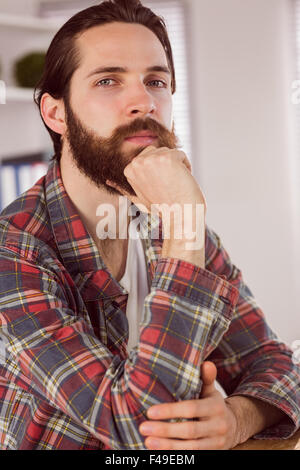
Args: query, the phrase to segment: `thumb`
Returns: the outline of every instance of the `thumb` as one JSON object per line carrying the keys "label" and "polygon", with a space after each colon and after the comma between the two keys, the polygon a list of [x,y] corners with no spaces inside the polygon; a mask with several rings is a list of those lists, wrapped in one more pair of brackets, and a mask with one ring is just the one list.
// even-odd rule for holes
{"label": "thumb", "polygon": [[201,367],[201,377],[203,384],[201,393],[201,397],[203,398],[208,396],[214,392],[216,390],[214,382],[215,382],[217,375],[217,369],[214,363],[209,361],[204,361]]}

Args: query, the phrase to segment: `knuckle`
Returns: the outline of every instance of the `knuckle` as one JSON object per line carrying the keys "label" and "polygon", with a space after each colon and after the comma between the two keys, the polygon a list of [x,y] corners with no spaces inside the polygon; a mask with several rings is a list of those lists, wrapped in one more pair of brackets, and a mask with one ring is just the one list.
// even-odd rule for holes
{"label": "knuckle", "polygon": [[186,155],[183,151],[179,150],[175,150],[174,154],[179,161],[185,161],[183,160],[187,159]]}
{"label": "knuckle", "polygon": [[185,152],[181,150],[177,150],[177,153],[182,157],[187,158],[186,153]]}
{"label": "knuckle", "polygon": [[197,428],[198,430],[197,422],[195,421],[191,421],[187,423],[187,430],[186,435],[187,439],[193,439],[197,437]]}
{"label": "knuckle", "polygon": [[139,166],[141,159],[139,158],[134,158],[131,163],[132,164],[130,164],[132,168],[135,168]]}
{"label": "knuckle", "polygon": [[127,175],[131,174],[132,170],[133,162],[132,162],[126,166],[124,170],[124,174],[127,176]]}
{"label": "knuckle", "polygon": [[144,164],[148,166],[152,164],[153,162],[153,157],[151,156],[146,156],[143,161]]}
{"label": "knuckle", "polygon": [[164,153],[163,153],[159,155],[157,159],[160,163],[164,163],[168,161],[169,159],[168,155],[167,155]]}

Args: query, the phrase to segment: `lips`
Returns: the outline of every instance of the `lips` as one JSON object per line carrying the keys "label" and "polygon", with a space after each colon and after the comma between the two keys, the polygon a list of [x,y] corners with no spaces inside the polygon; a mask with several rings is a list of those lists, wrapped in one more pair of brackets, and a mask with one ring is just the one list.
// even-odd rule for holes
{"label": "lips", "polygon": [[154,142],[157,138],[158,137],[150,133],[141,132],[127,138],[125,140],[129,142],[138,144],[143,145],[148,145]]}

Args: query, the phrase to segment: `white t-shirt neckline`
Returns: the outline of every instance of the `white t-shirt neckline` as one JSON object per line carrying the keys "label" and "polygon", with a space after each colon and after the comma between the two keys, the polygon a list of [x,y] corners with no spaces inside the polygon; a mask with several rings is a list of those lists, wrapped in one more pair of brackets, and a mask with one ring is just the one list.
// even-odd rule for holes
{"label": "white t-shirt neckline", "polygon": [[137,230],[138,219],[131,221],[129,228],[129,234],[127,256],[125,272],[122,278],[119,282],[122,287],[128,292],[128,296],[126,314],[129,326],[129,337],[127,349],[130,351],[139,343],[140,323],[144,306],[145,297],[149,294],[149,290],[147,274],[147,269],[143,245],[142,241]]}

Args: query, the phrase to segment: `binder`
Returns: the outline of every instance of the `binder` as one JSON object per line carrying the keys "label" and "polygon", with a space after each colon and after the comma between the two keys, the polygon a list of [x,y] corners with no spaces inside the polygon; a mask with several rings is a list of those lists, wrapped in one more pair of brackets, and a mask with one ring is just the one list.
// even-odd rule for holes
{"label": "binder", "polygon": [[12,163],[7,162],[0,165],[0,212],[18,197],[29,189],[42,177],[46,174],[48,167],[48,163],[41,161],[42,162]]}
{"label": "binder", "polygon": [[0,166],[0,180],[1,202],[1,210],[7,206],[16,199],[18,193],[17,188],[17,180],[14,165],[5,165]]}

